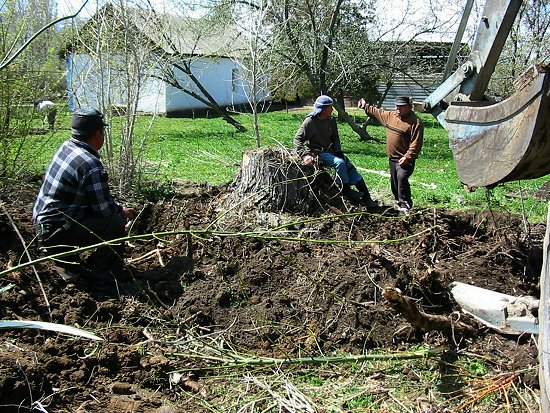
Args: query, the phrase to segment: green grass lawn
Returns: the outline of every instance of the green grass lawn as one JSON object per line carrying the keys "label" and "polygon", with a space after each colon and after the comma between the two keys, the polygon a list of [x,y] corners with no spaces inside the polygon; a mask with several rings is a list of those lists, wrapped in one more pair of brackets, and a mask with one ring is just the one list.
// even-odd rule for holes
{"label": "green grass lawn", "polygon": [[[256,143],[252,130],[252,117],[249,113],[234,116],[249,129],[247,133],[240,133],[220,118],[155,118],[151,127],[151,118],[146,116],[139,117],[134,138],[143,160],[143,170],[147,179],[162,182],[170,182],[176,179],[210,183],[215,185],[230,182],[236,175],[244,151],[255,147]],[[421,114],[425,124],[425,142],[411,182],[416,207],[437,207],[455,209],[495,210],[516,213],[524,213],[533,221],[543,221],[546,216],[547,202],[533,199],[533,195],[548,178],[507,183],[489,191],[482,189],[469,193],[465,191],[459,181],[446,132],[432,116]],[[374,197],[387,204],[393,204],[387,174],[389,170],[384,144],[360,141],[346,123],[340,123],[339,128],[343,149],[363,175]],[[293,137],[309,108],[299,110],[275,112],[262,114],[260,119],[261,146],[283,146],[291,149]],[[19,153],[25,154],[26,169],[36,172],[43,172],[61,142],[70,135],[70,116],[61,116],[59,130],[52,134],[26,137]],[[120,131],[122,118],[111,118],[111,135],[116,144]],[[369,126],[367,130],[373,137],[385,142],[385,131],[382,126]],[[352,109],[351,113],[360,122],[366,118],[362,111]]]}

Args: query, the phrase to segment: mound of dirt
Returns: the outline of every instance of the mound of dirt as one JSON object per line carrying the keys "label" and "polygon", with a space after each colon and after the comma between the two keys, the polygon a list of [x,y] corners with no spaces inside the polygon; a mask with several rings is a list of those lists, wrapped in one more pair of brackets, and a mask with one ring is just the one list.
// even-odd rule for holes
{"label": "mound of dirt", "polygon": [[[436,331],[426,332],[412,327],[384,302],[381,293],[385,287],[397,287],[427,313],[447,315],[460,310],[449,294],[449,283],[460,281],[512,295],[539,295],[538,289],[544,224],[532,224],[527,230],[519,217],[446,211],[434,209],[418,209],[408,217],[395,216],[390,209],[367,213],[352,205],[344,214],[283,217],[277,228],[254,228],[250,221],[221,221],[220,201],[228,189],[188,186],[179,196],[146,204],[130,230],[132,234],[156,234],[131,240],[127,248],[128,267],[133,278],[130,288],[117,297],[104,297],[89,291],[84,280],[63,281],[49,262],[8,271],[0,280],[0,315],[3,320],[41,320],[79,327],[105,338],[99,343],[46,331],[30,330],[2,330],[0,357],[0,405],[2,412],[31,411],[39,405],[56,412],[136,411],[141,412],[179,411],[168,404],[187,412],[207,411],[196,401],[180,398],[170,377],[182,364],[181,357],[175,364],[169,344],[183,341],[197,333],[210,338],[223,331],[223,348],[240,349],[251,355],[287,358],[319,355],[337,351],[358,354],[369,349],[404,349],[420,344],[461,346],[492,358],[496,353],[514,370],[538,364],[535,342],[528,337],[506,336],[479,325],[478,334],[460,341]],[[0,216],[0,268],[7,269],[42,255],[34,239],[31,209],[39,182],[8,192]],[[177,383],[192,390],[200,384],[200,370]],[[200,358],[188,356],[185,367],[200,367]]]}

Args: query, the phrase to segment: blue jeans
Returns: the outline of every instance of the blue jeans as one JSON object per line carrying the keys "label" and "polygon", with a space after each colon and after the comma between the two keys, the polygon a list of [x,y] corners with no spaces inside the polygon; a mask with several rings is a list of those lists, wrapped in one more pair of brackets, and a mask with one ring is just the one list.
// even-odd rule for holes
{"label": "blue jeans", "polygon": [[349,184],[354,185],[363,180],[362,176],[361,176],[352,163],[346,156],[338,157],[328,152],[321,152],[318,156],[325,164],[335,169],[338,178],[336,183],[343,185]]}

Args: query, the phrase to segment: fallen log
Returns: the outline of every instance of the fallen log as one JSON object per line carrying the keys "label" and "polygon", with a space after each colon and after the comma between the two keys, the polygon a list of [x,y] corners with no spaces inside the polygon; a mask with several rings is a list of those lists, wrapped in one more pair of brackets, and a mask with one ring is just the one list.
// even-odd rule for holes
{"label": "fallen log", "polygon": [[428,314],[418,308],[412,298],[403,295],[398,288],[388,287],[383,290],[382,294],[395,311],[399,313],[412,325],[426,331],[440,331],[446,334],[450,334],[464,336],[469,336],[475,333],[478,329],[466,323],[454,320],[451,316],[441,315],[436,315]]}

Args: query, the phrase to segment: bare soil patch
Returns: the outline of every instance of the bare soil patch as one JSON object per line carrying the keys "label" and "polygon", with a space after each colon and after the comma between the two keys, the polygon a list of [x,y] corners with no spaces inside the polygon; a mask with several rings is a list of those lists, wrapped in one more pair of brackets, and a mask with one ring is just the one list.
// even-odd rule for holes
{"label": "bare soil patch", "polygon": [[[537,365],[536,338],[503,335],[479,325],[479,334],[460,340],[435,332],[426,333],[410,326],[382,299],[381,288],[391,286],[416,299],[417,305],[430,314],[450,314],[459,310],[448,292],[450,282],[460,281],[512,295],[538,295],[544,223],[525,225],[520,217],[486,213],[482,214],[419,208],[409,217],[398,217],[390,209],[355,215],[361,208],[348,205],[347,215],[323,219],[301,216],[285,219],[286,239],[274,239],[266,232],[243,233],[255,227],[249,217],[224,223],[224,229],[211,223],[220,216],[220,199],[227,195],[227,188],[186,185],[175,198],[147,202],[131,230],[134,235],[175,231],[216,229],[216,233],[165,235],[130,242],[127,249],[133,289],[117,297],[102,297],[88,290],[85,280],[65,283],[48,263],[11,272],[0,279],[0,288],[13,286],[0,295],[0,319],[39,320],[79,326],[106,339],[99,343],[49,332],[33,330],[0,330],[0,411],[5,412],[38,411],[38,404],[49,412],[206,412],[205,401],[215,406],[219,393],[201,387],[202,378],[213,373],[207,370],[186,371],[182,380],[169,382],[174,371],[203,365],[199,358],[182,357],[172,345],[188,339],[190,334],[224,334],[224,346],[252,355],[285,358],[315,356],[335,352],[358,354],[375,349],[402,350],[423,344],[467,350],[499,363],[503,371],[527,371]],[[6,269],[26,261],[23,240],[32,258],[42,256],[35,243],[31,209],[40,179],[33,179],[3,193],[0,217],[0,268]],[[536,376],[518,373],[518,386],[526,385],[537,391]]]}

